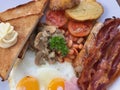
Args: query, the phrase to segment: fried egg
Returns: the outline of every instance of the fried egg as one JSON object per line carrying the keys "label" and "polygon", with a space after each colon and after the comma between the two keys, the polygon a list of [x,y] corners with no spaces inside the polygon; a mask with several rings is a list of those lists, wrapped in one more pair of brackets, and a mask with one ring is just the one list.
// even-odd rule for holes
{"label": "fried egg", "polygon": [[61,63],[57,62],[54,64],[50,64],[46,62],[46,64],[39,66],[35,65],[34,61],[35,55],[35,53],[31,51],[28,51],[25,56],[24,60],[18,60],[16,64],[14,66],[10,74],[9,78],[9,82],[10,90],[65,90],[65,83],[66,81],[70,81],[72,79],[70,78],[76,77],[75,74],[74,70],[71,64],[72,63],[67,62]]}

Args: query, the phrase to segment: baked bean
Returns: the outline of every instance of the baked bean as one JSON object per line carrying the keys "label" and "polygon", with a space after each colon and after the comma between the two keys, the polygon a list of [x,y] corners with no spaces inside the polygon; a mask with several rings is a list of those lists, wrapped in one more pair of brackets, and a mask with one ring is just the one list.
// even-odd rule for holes
{"label": "baked bean", "polygon": [[64,61],[72,62],[72,59],[71,59],[67,57],[66,58],[65,56]]}
{"label": "baked bean", "polygon": [[65,36],[65,40],[67,41],[67,45],[69,49],[68,55],[65,57],[61,59],[60,57],[59,60],[60,61],[67,61],[71,62],[75,59],[79,52],[78,51],[83,48],[83,44],[82,43],[84,40],[84,38],[80,38],[72,36],[68,31],[64,31],[65,33],[64,32]]}
{"label": "baked bean", "polygon": [[78,44],[82,43],[84,40],[84,38],[79,38],[77,41]]}
{"label": "baked bean", "polygon": [[77,37],[73,37],[73,41],[76,42],[77,42],[78,38]]}
{"label": "baked bean", "polygon": [[73,48],[79,49],[79,45],[77,44],[73,44]]}
{"label": "baked bean", "polygon": [[76,58],[76,56],[74,55],[69,55],[69,58],[72,59],[72,60]]}
{"label": "baked bean", "polygon": [[74,41],[70,40],[68,42],[68,47],[71,48],[73,44],[73,42]]}
{"label": "baked bean", "polygon": [[75,42],[79,39],[78,38],[71,35],[67,36],[70,37],[68,38]]}
{"label": "baked bean", "polygon": [[68,54],[71,55],[75,54],[74,53],[74,50],[72,49],[70,49]]}
{"label": "baked bean", "polygon": [[79,49],[82,49],[83,48],[83,44],[80,44],[79,47]]}

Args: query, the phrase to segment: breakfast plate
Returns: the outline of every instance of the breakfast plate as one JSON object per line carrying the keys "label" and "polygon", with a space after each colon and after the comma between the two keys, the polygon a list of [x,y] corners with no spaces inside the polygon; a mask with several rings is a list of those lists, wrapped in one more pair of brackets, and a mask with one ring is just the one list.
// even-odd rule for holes
{"label": "breakfast plate", "polygon": [[[109,0],[109,4],[107,0],[96,0],[99,2],[103,5],[104,9],[104,13],[100,19],[98,20],[102,22],[103,22],[105,18],[109,18],[115,16],[116,17],[120,17],[120,13],[118,12],[120,12],[120,8],[115,0]],[[11,0],[7,1],[7,3],[4,1],[1,2],[4,3],[0,5],[0,11],[3,11],[9,8],[14,7],[20,4],[26,3],[27,2],[31,0],[18,0],[20,1],[16,0],[9,1]],[[119,90],[120,86],[119,85],[120,81],[120,77],[107,89],[110,90]],[[0,90],[9,90],[8,82],[6,81],[4,82],[0,82]],[[27,59],[28,55],[31,56],[29,52],[28,51],[26,57]],[[35,57],[30,57],[33,58]]]}

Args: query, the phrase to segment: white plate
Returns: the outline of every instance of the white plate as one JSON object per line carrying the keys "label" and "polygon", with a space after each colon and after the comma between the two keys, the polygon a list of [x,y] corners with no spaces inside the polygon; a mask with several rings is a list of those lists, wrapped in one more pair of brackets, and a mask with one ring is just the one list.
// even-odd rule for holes
{"label": "white plate", "polygon": [[[115,16],[120,18],[120,8],[117,3],[116,0],[96,0],[99,2],[104,6],[104,13],[100,19],[98,20],[102,22],[103,22],[105,18],[109,18]],[[0,3],[0,12],[12,7],[14,7],[20,4],[22,4],[26,2],[30,1],[32,0],[7,0],[7,3],[6,0],[2,0]],[[108,90],[120,90],[120,84],[119,86],[120,82],[120,76],[113,84],[113,86],[112,84]],[[0,81],[0,90],[9,90],[8,82],[7,81],[3,82]]]}

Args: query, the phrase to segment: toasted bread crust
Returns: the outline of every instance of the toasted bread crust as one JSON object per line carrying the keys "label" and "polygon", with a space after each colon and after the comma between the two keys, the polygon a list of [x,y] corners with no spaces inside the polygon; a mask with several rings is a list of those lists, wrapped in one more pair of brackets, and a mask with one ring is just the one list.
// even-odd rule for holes
{"label": "toasted bread crust", "polygon": [[[7,22],[11,24],[18,33],[18,40],[16,44],[15,45],[11,47],[6,49],[0,48],[0,75],[4,81],[5,80],[7,79],[10,72],[12,68],[12,67],[17,59],[19,54],[21,51],[26,42],[34,29],[38,22],[40,17],[44,14],[43,13],[42,11],[43,11],[48,0],[42,0],[34,2],[33,1],[27,4],[16,7],[17,8],[10,9],[2,13],[0,13],[0,18],[2,22]],[[30,3],[31,8],[35,8],[30,10],[34,10],[36,7],[37,11],[31,11],[31,13],[25,13],[27,12],[25,11],[30,9],[24,9],[26,8],[30,8],[29,5]],[[15,12],[17,11],[15,10],[20,11],[22,11],[19,14]],[[12,15],[8,15],[11,13],[12,13]],[[38,9],[39,9],[41,10],[38,11]],[[36,6],[37,4],[37,8]],[[23,6],[23,10],[22,8]],[[31,5],[32,4],[34,5]]]}
{"label": "toasted bread crust", "polygon": [[5,12],[1,12],[0,15],[0,21],[8,21],[9,20],[18,18],[30,15],[35,14],[41,14],[45,6],[47,0],[40,0],[36,2],[34,1],[32,1],[22,5],[20,5],[11,9],[6,10]]}

